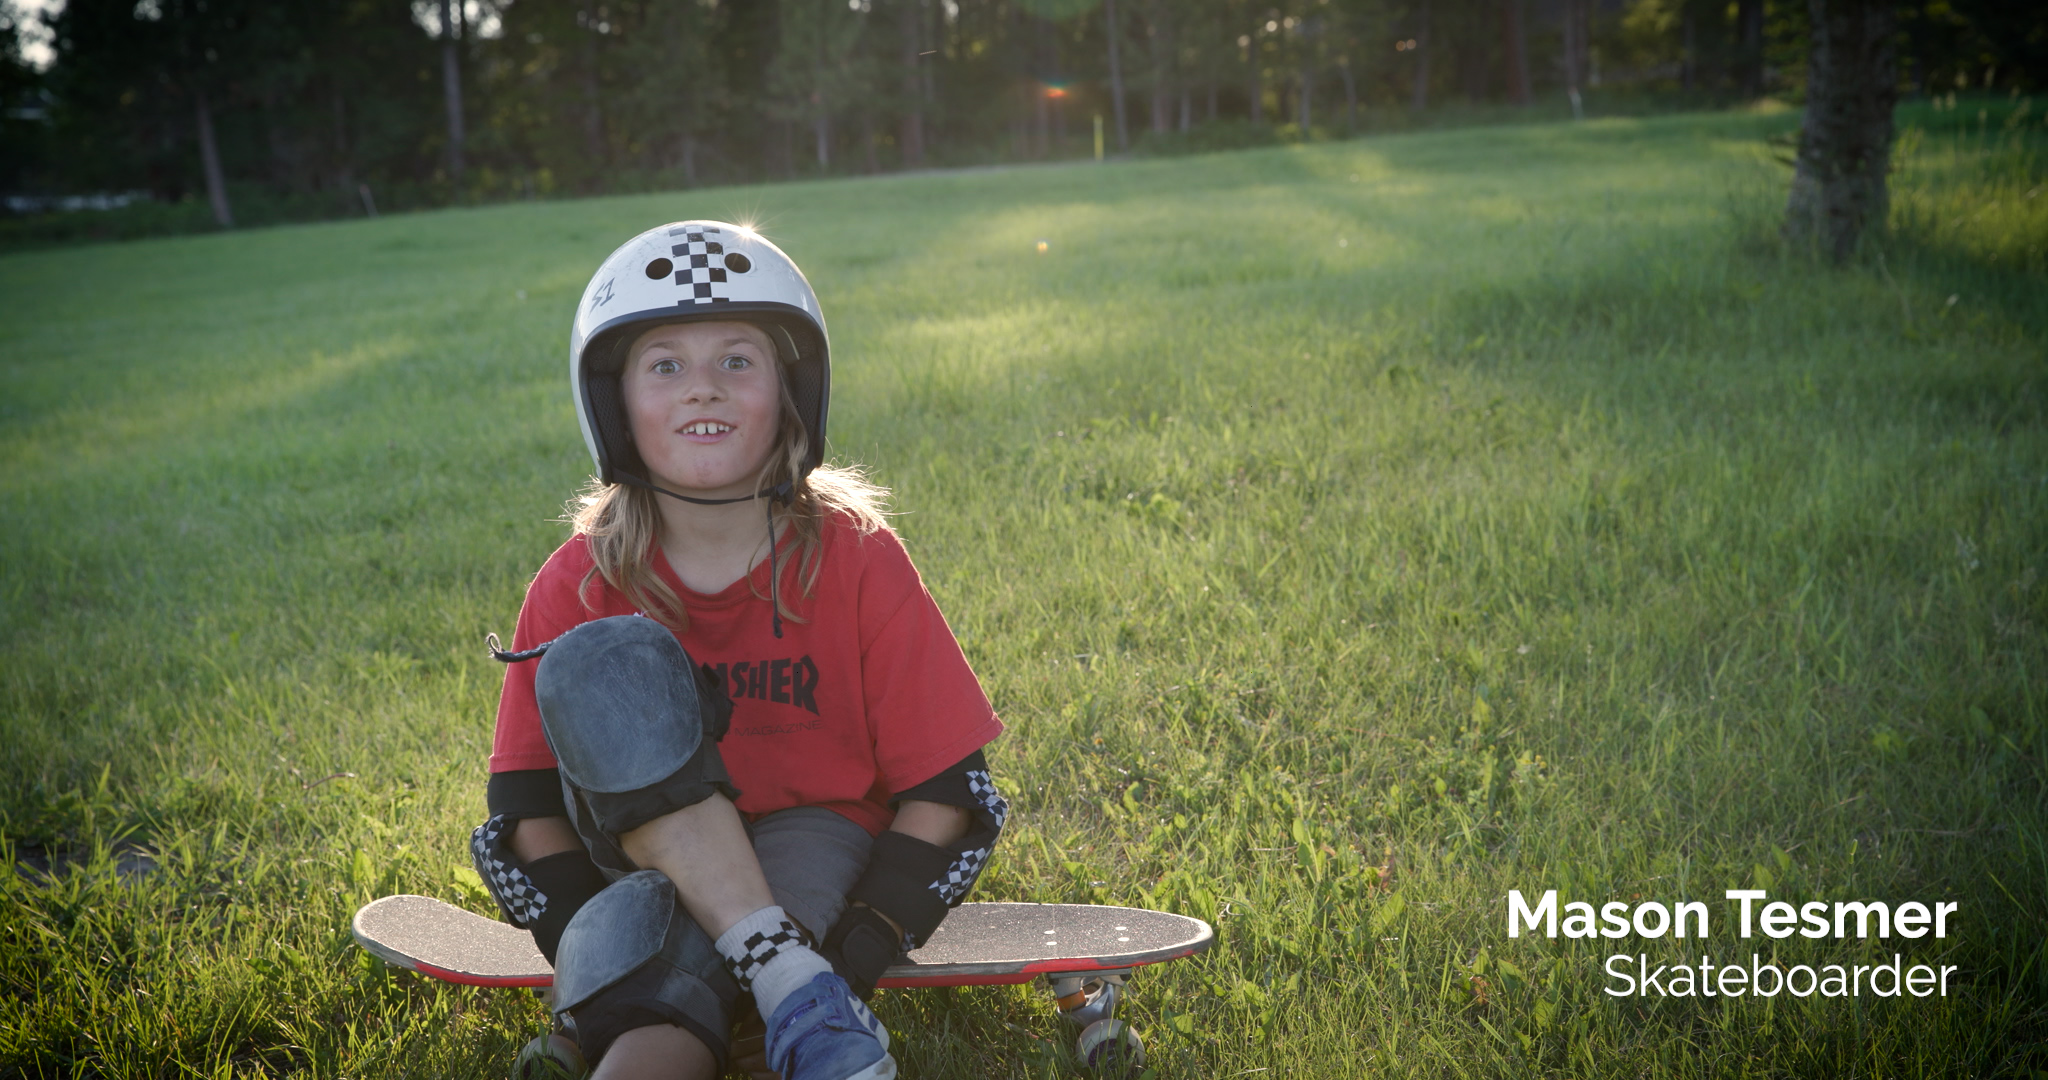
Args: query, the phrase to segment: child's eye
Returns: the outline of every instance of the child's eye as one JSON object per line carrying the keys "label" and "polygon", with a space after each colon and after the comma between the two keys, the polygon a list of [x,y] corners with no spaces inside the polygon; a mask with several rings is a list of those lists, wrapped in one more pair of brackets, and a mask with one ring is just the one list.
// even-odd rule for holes
{"label": "child's eye", "polygon": [[663,375],[673,375],[680,371],[680,364],[674,359],[665,358],[656,362],[652,368],[652,372]]}
{"label": "child's eye", "polygon": [[725,356],[721,362],[725,369],[731,371],[739,371],[744,370],[751,366],[752,362],[749,358],[738,354]]}

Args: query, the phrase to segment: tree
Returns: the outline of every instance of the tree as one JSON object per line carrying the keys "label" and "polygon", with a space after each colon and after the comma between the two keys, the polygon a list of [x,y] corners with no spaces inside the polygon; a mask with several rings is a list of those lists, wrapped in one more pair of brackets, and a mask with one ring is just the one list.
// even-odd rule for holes
{"label": "tree", "polygon": [[1527,53],[1527,36],[1524,15],[1524,0],[1500,0],[1502,19],[1503,46],[1508,63],[1508,89],[1511,100],[1517,105],[1528,105],[1533,100]]}
{"label": "tree", "polygon": [[1143,9],[1150,65],[1148,95],[1151,131],[1163,134],[1169,128],[1173,93],[1176,44],[1172,5],[1164,0],[1151,0]]}
{"label": "tree", "polygon": [[924,14],[922,0],[896,0],[901,83],[899,108],[900,130],[898,141],[902,163],[906,168],[921,165],[924,157],[924,112],[923,107],[924,73],[922,69]]}
{"label": "tree", "polygon": [[441,39],[442,69],[447,128],[447,165],[450,179],[459,189],[465,172],[463,104],[459,52],[462,3],[457,0],[451,14],[451,0],[439,0],[439,31]]}
{"label": "tree", "polygon": [[872,90],[873,74],[860,49],[869,19],[865,9],[850,6],[842,0],[796,0],[782,8],[782,42],[769,74],[770,88],[781,99],[774,112],[790,120],[807,123],[812,132],[816,165],[821,172],[830,167],[833,117],[850,102],[867,98]]}
{"label": "tree", "polygon": [[652,0],[635,13],[620,5],[620,17],[638,14],[620,43],[618,67],[638,75],[624,84],[613,105],[622,126],[631,136],[627,154],[651,169],[675,168],[687,185],[698,182],[700,141],[715,134],[721,111],[730,104],[723,51],[711,45],[720,28],[720,8]]}
{"label": "tree", "polygon": [[235,100],[238,83],[262,70],[261,53],[248,47],[255,21],[282,17],[246,0],[78,0],[67,5],[53,21],[55,44],[64,71],[59,79],[71,118],[100,128],[100,137],[148,143],[147,126],[175,128],[179,111],[188,120],[209,204],[218,227],[233,228],[235,219],[227,188],[216,114]]}
{"label": "tree", "polygon": [[41,162],[49,117],[49,103],[45,96],[41,75],[22,55],[23,26],[21,17],[0,3],[0,189],[16,190]]}
{"label": "tree", "polygon": [[1575,119],[1583,118],[1581,87],[1585,77],[1589,48],[1589,16],[1587,0],[1562,0],[1562,34],[1563,44],[1561,61],[1566,89]]}
{"label": "tree", "polygon": [[1839,264],[1852,254],[1865,227],[1884,223],[1888,209],[1887,172],[1894,133],[1893,112],[1897,97],[1895,46],[1896,13],[1892,0],[1809,0],[1811,20],[1807,97],[1784,227],[1788,238],[1815,246]]}
{"label": "tree", "polygon": [[1737,38],[1736,61],[1738,83],[1741,93],[1748,98],[1762,94],[1764,65],[1763,42],[1764,9],[1763,0],[1737,0]]}
{"label": "tree", "polygon": [[1129,150],[1129,140],[1125,109],[1125,98],[1118,44],[1121,33],[1117,17],[1115,0],[1104,0],[1105,23],[1115,131],[1119,151]]}
{"label": "tree", "polygon": [[1411,107],[1414,111],[1421,112],[1427,105],[1430,74],[1430,23],[1431,7],[1430,0],[1420,0],[1415,15],[1416,30],[1410,46],[1415,62]]}

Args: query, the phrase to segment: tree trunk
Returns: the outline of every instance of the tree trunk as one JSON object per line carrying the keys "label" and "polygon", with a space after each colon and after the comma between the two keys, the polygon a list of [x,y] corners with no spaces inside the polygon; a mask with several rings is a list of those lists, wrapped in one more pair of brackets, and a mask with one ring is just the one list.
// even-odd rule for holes
{"label": "tree trunk", "polygon": [[1763,0],[1738,0],[1737,11],[1739,83],[1743,94],[1752,98],[1762,94],[1763,87]]}
{"label": "tree trunk", "polygon": [[1575,120],[1583,118],[1581,87],[1585,49],[1585,25],[1579,13],[1580,0],[1564,0],[1562,33],[1563,43],[1562,64],[1566,89]]}
{"label": "tree trunk", "polygon": [[353,191],[355,181],[347,129],[345,100],[338,86],[330,86],[333,135],[333,170],[332,181],[334,189],[341,194],[342,202],[346,206],[348,193]]}
{"label": "tree trunk", "polygon": [[1043,85],[1035,85],[1033,91],[1033,104],[1032,151],[1034,157],[1043,159],[1048,155],[1050,144],[1051,116],[1051,101]]}
{"label": "tree trunk", "polygon": [[1681,89],[1688,92],[1694,89],[1696,77],[1696,21],[1693,9],[1688,5],[1681,12]]}
{"label": "tree trunk", "polygon": [[583,102],[583,133],[587,160],[584,164],[590,173],[587,183],[595,184],[606,157],[604,124],[599,79],[597,49],[594,30],[587,30],[583,35],[580,79]]}
{"label": "tree trunk", "polygon": [[1184,134],[1192,129],[1192,91],[1183,84],[1179,97],[1178,130]]}
{"label": "tree trunk", "polygon": [[1172,87],[1172,43],[1164,6],[1156,4],[1147,14],[1147,45],[1151,65],[1150,108],[1151,130],[1155,133],[1164,134],[1171,127]]}
{"label": "tree trunk", "polygon": [[1125,109],[1124,87],[1120,65],[1118,44],[1119,30],[1115,0],[1104,0],[1112,97],[1112,103],[1118,147],[1121,152],[1129,149],[1129,140]]}
{"label": "tree trunk", "polygon": [[197,133],[203,173],[212,210],[217,224],[223,228],[234,228],[234,221],[219,155],[211,113],[210,100],[202,87],[194,91]]}
{"label": "tree trunk", "polygon": [[1340,58],[1339,69],[1345,96],[1345,123],[1347,135],[1356,133],[1357,96],[1355,79],[1348,55]]}
{"label": "tree trunk", "polygon": [[899,143],[903,165],[908,169],[920,166],[924,158],[923,117],[924,89],[919,55],[922,41],[921,7],[917,0],[902,0],[898,10],[901,35],[900,40],[903,110],[900,119]]}
{"label": "tree trunk", "polygon": [[1418,12],[1418,29],[1415,39],[1415,66],[1411,104],[1411,108],[1418,113],[1427,107],[1428,97],[1430,46],[1430,0],[1421,0]]}
{"label": "tree trunk", "polygon": [[442,34],[442,68],[447,129],[447,167],[451,181],[459,187],[465,172],[463,106],[460,73],[459,49],[450,0],[440,0],[439,11]]}
{"label": "tree trunk", "polygon": [[[1065,87],[1066,81],[1063,71],[1060,36],[1050,20],[1046,20],[1047,63],[1053,85]],[[1050,102],[1051,144],[1057,154],[1066,145],[1067,131],[1066,123],[1065,96]]]}
{"label": "tree trunk", "polygon": [[1264,109],[1262,70],[1258,32],[1255,28],[1250,40],[1249,58],[1250,62],[1249,103],[1249,121],[1255,127],[1263,126],[1265,120]]}
{"label": "tree trunk", "polygon": [[1304,58],[1299,74],[1298,105],[1299,109],[1298,122],[1303,139],[1308,138],[1312,123],[1312,106],[1314,81],[1312,60]]}
{"label": "tree trunk", "polygon": [[1884,225],[1888,210],[1887,171],[1894,132],[1893,113],[1897,97],[1895,47],[1896,11],[1889,0],[1809,0],[1812,40],[1808,64],[1807,103],[1801,129],[1795,173],[1787,203],[1785,234],[1794,241],[1813,245],[1839,264],[1853,254],[1864,228]]}
{"label": "tree trunk", "polygon": [[1524,0],[1502,0],[1504,46],[1508,67],[1508,92],[1513,103],[1522,107],[1530,104],[1533,96],[1527,57],[1527,36],[1524,15]]}
{"label": "tree trunk", "polygon": [[686,131],[681,138],[681,167],[686,185],[694,186],[697,181],[696,156],[696,139],[693,133]]}

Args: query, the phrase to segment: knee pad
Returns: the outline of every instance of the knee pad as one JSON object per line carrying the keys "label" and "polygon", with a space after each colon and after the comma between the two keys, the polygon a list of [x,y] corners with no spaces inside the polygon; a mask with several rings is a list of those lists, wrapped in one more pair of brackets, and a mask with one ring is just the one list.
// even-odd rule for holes
{"label": "knee pad", "polygon": [[651,1023],[672,1023],[693,1032],[723,1060],[733,1004],[740,993],[711,940],[681,908],[672,883],[658,871],[641,871],[618,880],[582,907],[563,932],[555,975],[553,1009],[574,1027],[587,1059],[597,1061],[620,1032]]}
{"label": "knee pad", "polygon": [[559,1012],[572,1010],[658,956],[677,912],[678,899],[673,885],[661,872],[649,870],[622,877],[582,906],[563,931],[554,981],[554,1009]]}
{"label": "knee pad", "polygon": [[614,837],[662,815],[700,802],[719,791],[735,795],[715,742],[723,734],[717,688],[707,683],[670,631],[655,620],[639,616],[617,616],[580,624],[551,643],[536,672],[535,691],[544,733],[566,784],[580,794],[598,830]]}

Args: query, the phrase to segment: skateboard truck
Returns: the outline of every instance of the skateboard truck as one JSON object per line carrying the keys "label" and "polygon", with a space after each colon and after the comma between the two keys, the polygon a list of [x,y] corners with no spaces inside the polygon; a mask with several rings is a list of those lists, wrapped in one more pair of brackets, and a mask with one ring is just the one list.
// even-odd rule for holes
{"label": "skateboard truck", "polygon": [[1078,973],[1048,973],[1043,977],[1063,1020],[1082,1030],[1076,1042],[1077,1061],[1086,1069],[1103,1077],[1119,1077],[1134,1074],[1143,1067],[1146,1050],[1136,1030],[1114,1017],[1131,967]]}
{"label": "skateboard truck", "polygon": [[1045,976],[1047,987],[1054,999],[1062,1018],[1077,1026],[1084,1027],[1097,1021],[1113,1017],[1122,992],[1124,980],[1132,969],[1068,974],[1051,973]]}

